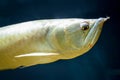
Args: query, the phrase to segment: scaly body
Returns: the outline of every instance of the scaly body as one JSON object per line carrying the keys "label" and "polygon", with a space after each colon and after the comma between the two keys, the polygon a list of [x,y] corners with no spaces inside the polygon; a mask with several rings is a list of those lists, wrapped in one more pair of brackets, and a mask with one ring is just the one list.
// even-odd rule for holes
{"label": "scaly body", "polygon": [[59,19],[43,20],[39,20],[26,22],[12,25],[0,28],[0,70],[8,69],[12,69],[16,68],[20,66],[29,66],[37,64],[43,64],[53,62],[60,59],[70,59],[78,56],[83,54],[92,48],[93,46],[96,42],[100,34],[102,27],[103,23],[109,18],[100,18],[98,19]]}

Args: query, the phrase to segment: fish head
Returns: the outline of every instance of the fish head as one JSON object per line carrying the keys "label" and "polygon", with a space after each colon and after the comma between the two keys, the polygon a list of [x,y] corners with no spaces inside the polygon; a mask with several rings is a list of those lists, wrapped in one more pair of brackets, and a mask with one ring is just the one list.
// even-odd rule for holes
{"label": "fish head", "polygon": [[82,51],[86,52],[92,48],[98,39],[100,35],[102,28],[104,22],[108,19],[110,18],[108,17],[106,18],[90,19],[80,19],[72,20],[74,21],[70,23],[70,25],[65,28],[66,41],[66,45],[68,45],[73,49],[78,49],[80,50],[85,49]]}

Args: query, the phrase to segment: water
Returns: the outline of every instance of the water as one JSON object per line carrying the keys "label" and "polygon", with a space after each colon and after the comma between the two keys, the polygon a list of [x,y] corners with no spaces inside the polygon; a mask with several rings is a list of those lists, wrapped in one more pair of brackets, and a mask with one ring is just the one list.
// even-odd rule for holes
{"label": "water", "polygon": [[15,0],[11,1],[7,0],[0,0],[0,27],[21,22],[39,19],[44,19],[65,18],[76,18],[74,17],[81,18],[94,18],[110,16],[112,18],[106,22],[103,28],[102,34],[101,34],[100,38],[95,46],[87,53],[86,54],[71,60],[60,60],[56,62],[48,64],[32,66],[33,67],[15,69],[15,70],[0,71],[0,80],[120,80],[120,65],[119,60],[120,62],[119,55],[120,57],[119,46],[120,42],[119,37],[119,29],[120,31],[119,25],[118,18],[119,20],[118,7],[117,0],[116,1],[104,0],[90,0],[92,1],[86,0],[42,0],[44,1],[38,0]]}

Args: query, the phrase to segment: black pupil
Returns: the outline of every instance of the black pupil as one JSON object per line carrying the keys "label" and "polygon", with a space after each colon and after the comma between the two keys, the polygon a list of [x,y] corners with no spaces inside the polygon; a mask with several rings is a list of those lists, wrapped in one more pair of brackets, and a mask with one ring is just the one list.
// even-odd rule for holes
{"label": "black pupil", "polygon": [[84,24],[82,27],[83,30],[87,30],[89,27],[89,25],[88,24]]}

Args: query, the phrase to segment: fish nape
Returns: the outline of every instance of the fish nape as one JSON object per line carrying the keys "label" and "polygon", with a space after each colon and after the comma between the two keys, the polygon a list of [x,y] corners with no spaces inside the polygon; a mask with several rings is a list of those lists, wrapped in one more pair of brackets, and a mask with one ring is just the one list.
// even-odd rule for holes
{"label": "fish nape", "polygon": [[20,23],[7,26],[3,27],[0,28],[0,70],[15,69],[21,66],[27,67],[30,66],[38,64],[44,64],[56,61],[60,59],[71,59],[81,55],[85,53],[91,49],[94,45],[98,39],[100,35],[102,28],[103,24],[109,17],[105,18],[91,19],[87,19],[71,18],[65,19],[53,19],[41,20],[37,20]]}

